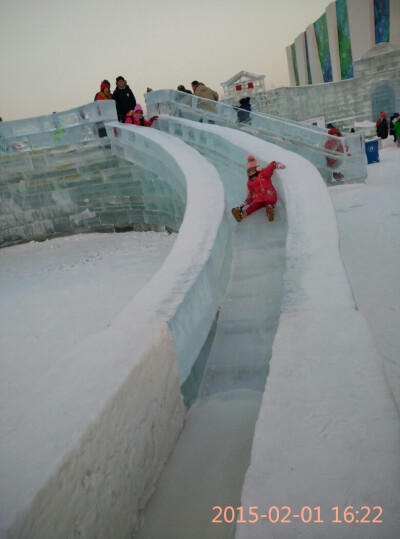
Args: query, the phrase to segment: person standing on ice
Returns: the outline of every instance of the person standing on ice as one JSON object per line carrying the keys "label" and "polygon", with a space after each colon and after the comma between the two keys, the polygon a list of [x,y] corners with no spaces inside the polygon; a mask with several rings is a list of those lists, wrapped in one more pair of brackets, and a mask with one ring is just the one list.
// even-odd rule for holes
{"label": "person standing on ice", "polygon": [[[109,88],[111,87],[110,82],[106,79],[104,79],[101,84],[105,83]],[[98,96],[100,92],[97,92],[94,97],[94,101],[98,100],[97,99],[97,95]]]}
{"label": "person standing on ice", "polygon": [[250,124],[251,123],[251,119],[250,115],[252,108],[250,102],[250,97],[242,97],[239,102],[240,106],[237,109],[237,113],[238,121],[241,123],[246,123]]}
{"label": "person standing on ice", "polygon": [[113,98],[110,92],[110,84],[106,82],[108,81],[103,81],[100,86],[100,90],[101,91],[96,94],[96,101],[99,100],[112,100]]}
{"label": "person standing on ice", "polygon": [[217,92],[204,85],[204,83],[194,80],[191,84],[193,91],[194,95],[198,96],[199,97],[211,100],[218,101],[219,97]]}
{"label": "person standing on ice", "polygon": [[188,94],[192,95],[192,92],[190,90],[186,89],[184,85],[179,85],[177,88],[177,90]]}
{"label": "person standing on ice", "polygon": [[153,123],[159,116],[153,116],[148,120],[144,118],[143,114],[143,110],[140,104],[137,104],[134,109],[129,111],[126,116],[125,123],[134,125],[150,127]]}
{"label": "person standing on ice", "polygon": [[[254,156],[250,155],[247,159],[247,172],[248,178],[247,185],[248,195],[244,203],[237,207],[232,209],[232,214],[239,223],[254,212],[262,208],[266,208],[266,214],[270,222],[274,220],[275,211],[274,207],[277,201],[277,194],[271,179],[276,168],[285,168],[285,165],[276,161],[272,161],[268,166],[262,169]],[[249,207],[244,210],[245,205]]]}
{"label": "person standing on ice", "polygon": [[112,94],[116,104],[118,119],[121,123],[124,123],[127,113],[136,106],[136,99],[132,91],[123,76],[118,76],[116,79],[116,88]]}

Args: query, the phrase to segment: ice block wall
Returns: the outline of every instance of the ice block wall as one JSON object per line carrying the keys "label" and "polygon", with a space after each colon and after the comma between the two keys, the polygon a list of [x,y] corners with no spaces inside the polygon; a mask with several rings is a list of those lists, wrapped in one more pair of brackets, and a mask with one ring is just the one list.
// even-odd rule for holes
{"label": "ice block wall", "polygon": [[[180,234],[185,233],[191,236],[196,248],[203,251],[203,255],[195,259],[190,251],[175,261],[176,268],[183,267],[182,282],[174,292],[173,301],[176,309],[169,321],[178,355],[178,366],[181,385],[185,382],[207,336],[228,282],[232,255],[231,239],[225,207],[221,213],[220,202],[225,199],[222,185],[214,167],[203,158],[200,176],[198,180],[203,187],[196,187],[203,189],[205,184],[212,184],[204,203],[207,207],[204,212],[199,208],[193,184],[194,180],[191,177],[192,192],[187,198],[185,220],[180,229]],[[164,183],[173,182],[178,193],[185,197],[187,178],[194,176],[191,160],[195,163],[200,155],[178,139],[169,137],[170,147],[166,149],[160,148],[158,139],[164,140],[165,134],[157,131],[113,123],[107,125],[107,131],[111,139],[113,152],[127,161],[138,163],[155,174],[163,173]],[[187,161],[186,169],[180,170],[172,156],[183,152]],[[204,248],[205,232],[211,226],[213,235],[207,238],[207,244],[212,238],[212,248],[211,252]],[[206,213],[210,213],[213,224],[207,222]],[[150,207],[145,215],[149,216]],[[191,276],[196,275],[195,281]]]}
{"label": "ice block wall", "polygon": [[[185,373],[190,369],[208,333],[229,277],[230,265],[230,237],[223,189],[217,170],[197,152],[173,137],[155,130],[106,122],[100,142],[107,145],[107,156],[129,166],[130,160],[134,161],[142,182],[146,201],[141,214],[143,220],[174,217],[179,235],[169,255],[158,272],[104,331],[89,338],[77,347],[65,363],[56,365],[43,374],[34,391],[37,398],[26,400],[22,394],[8,410],[2,410],[0,459],[2,466],[1,477],[0,534],[32,538],[77,536],[126,537],[137,527],[139,510],[146,502],[174,445],[183,423],[184,410],[180,386]],[[79,144],[67,145],[62,149],[79,159]],[[57,179],[50,184],[57,193]],[[62,231],[71,232],[70,221]],[[93,171],[99,162],[94,158],[92,163]],[[62,207],[62,197],[55,198]]]}
{"label": "ice block wall", "polygon": [[154,173],[138,164],[126,161],[113,154],[104,126],[104,121],[116,119],[115,103],[99,102],[68,111],[25,121],[7,122],[0,126],[0,244],[5,245],[35,239],[43,239],[54,235],[77,232],[102,231],[144,226],[156,228],[164,225],[177,232],[183,219],[186,197],[184,184],[177,192],[174,182],[161,180],[162,172]]}

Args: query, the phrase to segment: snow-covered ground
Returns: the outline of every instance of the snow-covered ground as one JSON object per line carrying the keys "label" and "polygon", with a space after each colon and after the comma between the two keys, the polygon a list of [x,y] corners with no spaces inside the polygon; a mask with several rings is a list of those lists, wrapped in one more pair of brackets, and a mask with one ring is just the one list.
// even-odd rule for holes
{"label": "snow-covered ground", "polygon": [[176,240],[177,234],[149,232],[127,232],[115,234],[107,233],[82,234],[8,247],[0,250],[0,339],[2,352],[0,362],[0,407],[3,419],[15,399],[20,399],[22,395],[27,399],[42,375],[56,362],[62,362],[80,342],[89,336],[104,330],[160,267]]}
{"label": "snow-covered ground", "polygon": [[380,153],[380,162],[368,165],[367,169],[368,175],[365,184],[356,184],[345,186],[336,186],[329,189],[336,213],[340,234],[340,250],[358,307],[367,320],[377,347],[384,361],[390,385],[400,409],[400,226],[400,150],[390,137],[382,142]]}

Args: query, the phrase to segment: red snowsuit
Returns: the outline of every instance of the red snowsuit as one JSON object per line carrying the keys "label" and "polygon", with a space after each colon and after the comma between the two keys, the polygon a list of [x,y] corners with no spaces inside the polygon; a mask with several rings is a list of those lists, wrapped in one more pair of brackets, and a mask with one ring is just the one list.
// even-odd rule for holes
{"label": "red snowsuit", "polygon": [[272,161],[266,168],[262,169],[254,179],[249,179],[247,183],[248,195],[245,201],[245,205],[250,205],[246,209],[246,214],[249,215],[260,208],[276,204],[277,200],[277,194],[271,180],[274,171],[278,163],[276,161]]}
{"label": "red snowsuit", "polygon": [[[325,148],[333,152],[348,153],[348,145],[344,148],[341,142],[336,138],[329,138],[325,144]],[[336,159],[332,157],[326,157],[326,163],[329,168],[335,168],[342,163],[342,159]],[[339,130],[335,128],[329,130],[327,134],[333,135],[336,137],[340,137],[342,136]]]}

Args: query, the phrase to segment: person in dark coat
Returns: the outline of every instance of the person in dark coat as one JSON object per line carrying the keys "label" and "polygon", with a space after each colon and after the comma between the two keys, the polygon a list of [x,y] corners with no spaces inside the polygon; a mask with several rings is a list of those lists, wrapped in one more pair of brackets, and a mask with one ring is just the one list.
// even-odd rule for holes
{"label": "person in dark coat", "polygon": [[388,136],[388,131],[389,131],[387,119],[385,112],[380,112],[380,118],[376,123],[377,135],[382,139],[386,139]]}
{"label": "person in dark coat", "polygon": [[116,103],[118,119],[121,123],[125,123],[126,115],[129,111],[134,109],[136,105],[136,100],[134,95],[132,91],[127,84],[125,79],[121,76],[116,78],[116,88],[113,93],[113,97]]}
{"label": "person in dark coat", "polygon": [[237,115],[238,117],[238,121],[242,123],[251,123],[250,114],[251,110],[250,97],[242,97],[239,102],[240,106],[239,106]]}
{"label": "person in dark coat", "polygon": [[190,90],[186,89],[184,85],[179,85],[177,88],[177,90],[185,93],[192,94],[192,92]]}

